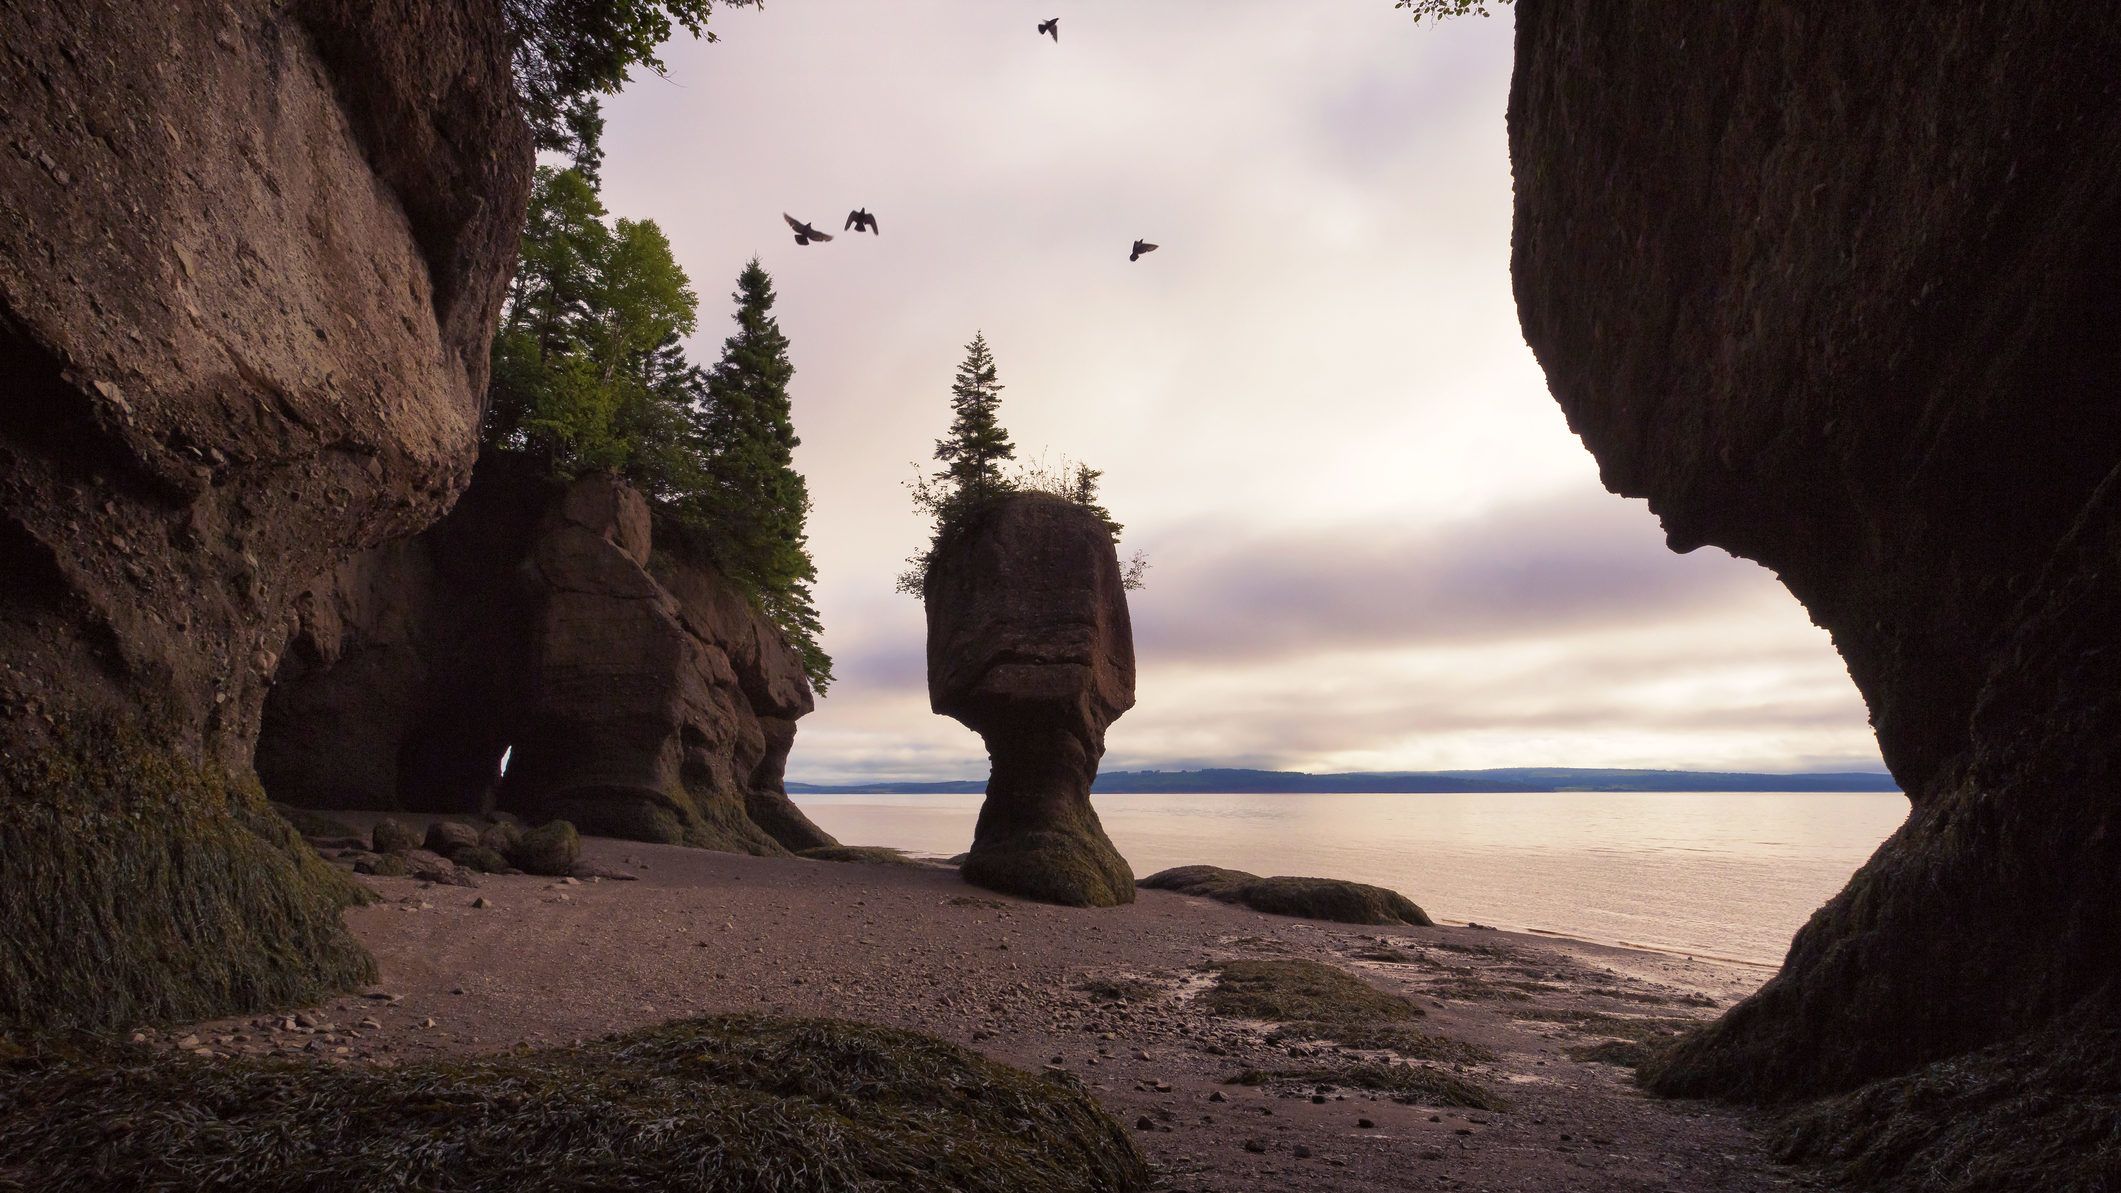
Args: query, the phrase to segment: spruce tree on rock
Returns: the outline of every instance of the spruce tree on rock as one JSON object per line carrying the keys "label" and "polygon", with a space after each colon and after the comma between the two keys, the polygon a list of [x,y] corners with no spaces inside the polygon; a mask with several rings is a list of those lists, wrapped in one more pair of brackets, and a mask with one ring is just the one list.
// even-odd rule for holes
{"label": "spruce tree on rock", "polygon": [[789,344],[772,313],[775,297],[770,278],[755,257],[740,274],[735,295],[737,332],[725,341],[722,358],[708,375],[696,433],[705,450],[709,482],[697,497],[702,521],[712,527],[715,552],[728,576],[752,590],[764,610],[789,636],[803,658],[813,684],[821,692],[831,683],[830,660],[817,641],[820,627],[811,591],[817,575],[807,545],[806,523],[810,505],[805,479],[794,469],[792,451],[801,441],[794,432],[789,389],[795,371],[788,357]]}
{"label": "spruce tree on rock", "polygon": [[1015,488],[1002,471],[1002,462],[1015,458],[1015,448],[998,418],[1001,391],[996,366],[982,332],[967,346],[967,356],[958,369],[952,391],[954,417],[948,438],[936,442],[935,458],[948,466],[938,477],[949,489],[947,500],[962,512]]}

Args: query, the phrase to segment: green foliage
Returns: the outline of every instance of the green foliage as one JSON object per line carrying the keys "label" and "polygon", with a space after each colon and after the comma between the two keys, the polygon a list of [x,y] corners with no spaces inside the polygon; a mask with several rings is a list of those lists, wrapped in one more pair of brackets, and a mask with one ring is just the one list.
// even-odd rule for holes
{"label": "green foliage", "polygon": [[0,1057],[0,1186],[45,1189],[242,1189],[295,1193],[411,1189],[490,1193],[564,1189],[683,1189],[711,1193],[806,1193],[885,1189],[919,1193],[1130,1193],[1150,1187],[1149,1168],[1123,1129],[1076,1082],[1027,1074],[929,1036],[848,1022],[733,1015],[681,1021],[569,1048],[424,1062],[390,1069],[299,1061],[199,1058],[105,1045],[84,1053],[43,1045]]}
{"label": "green foliage", "polygon": [[794,432],[789,385],[795,373],[788,356],[789,344],[772,313],[775,297],[770,278],[755,257],[741,271],[735,294],[737,333],[725,339],[723,355],[706,380],[707,405],[694,413],[695,434],[705,453],[705,483],[675,503],[682,517],[708,528],[721,570],[755,594],[763,610],[790,638],[814,687],[821,692],[831,685],[831,660],[819,644],[822,628],[811,591],[817,575],[807,544],[806,524],[810,505],[806,482],[793,465],[793,449],[802,442]]}
{"label": "green foliage", "polygon": [[1511,0],[1395,0],[1395,8],[1410,10],[1417,20],[1423,19],[1440,20],[1456,16],[1473,15],[1484,17],[1491,15],[1490,5],[1500,6],[1508,4]]}
{"label": "green foliage", "polygon": [[[1001,496],[1020,491],[1040,491],[1064,497],[1094,512],[1117,544],[1123,527],[1097,499],[1102,471],[1064,458],[1052,466],[1043,459],[1009,470],[1003,464],[1015,460],[1015,447],[998,418],[1001,389],[994,360],[983,334],[978,332],[958,370],[952,388],[953,420],[948,437],[937,441],[933,458],[945,465],[935,473],[917,473],[907,485],[916,510],[932,520],[930,545],[907,560],[908,568],[896,579],[896,590],[915,597],[922,596],[929,564],[938,546],[960,532],[980,510]],[[1139,550],[1122,567],[1122,584],[1129,590],[1142,588],[1149,563]]]}
{"label": "green foliage", "polygon": [[100,718],[88,723],[59,722],[51,746],[0,752],[0,934],[0,1025],[107,1030],[299,1005],[374,979],[375,966],[341,924],[340,909],[365,900],[362,890],[318,857],[264,798],[254,779],[186,758],[137,725]]}
{"label": "green foliage", "polygon": [[725,341],[723,359],[709,372],[688,361],[679,341],[696,330],[698,298],[660,228],[652,221],[610,219],[588,179],[579,170],[544,167],[538,171],[518,272],[495,343],[484,442],[489,449],[530,454],[563,478],[604,471],[624,476],[676,522],[788,637],[816,690],[825,691],[833,678],[811,589],[816,579],[805,530],[809,506],[806,483],[794,467],[788,343],[772,314],[771,280],[755,259],[744,267],[735,296],[738,332]]}
{"label": "green foliage", "polygon": [[[600,139],[603,123],[599,97],[619,92],[637,65],[660,75],[664,68],[656,50],[679,29],[712,42],[715,35],[704,27],[716,0],[503,0],[504,15],[513,43],[513,70],[537,149],[570,155],[585,177],[594,181],[601,158]],[[754,7],[761,0],[720,0],[725,7]]]}

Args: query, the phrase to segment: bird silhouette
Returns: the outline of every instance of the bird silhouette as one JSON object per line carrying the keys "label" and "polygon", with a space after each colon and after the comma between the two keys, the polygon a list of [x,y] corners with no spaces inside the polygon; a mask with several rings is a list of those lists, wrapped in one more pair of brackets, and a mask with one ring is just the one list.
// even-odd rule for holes
{"label": "bird silhouette", "polygon": [[1058,17],[1041,22],[1037,25],[1037,33],[1050,35],[1054,41],[1058,43]]}
{"label": "bird silhouette", "polygon": [[1160,246],[1143,241],[1137,238],[1133,243],[1129,259],[1131,261],[1138,260],[1143,254],[1155,251]]}
{"label": "bird silhouette", "polygon": [[877,219],[864,209],[858,209],[849,213],[844,229],[853,229],[859,232],[866,231],[880,236]]}
{"label": "bird silhouette", "polygon": [[795,240],[798,245],[807,245],[813,241],[828,242],[834,238],[830,235],[819,231],[807,223],[799,221],[784,212],[783,218],[795,233]]}

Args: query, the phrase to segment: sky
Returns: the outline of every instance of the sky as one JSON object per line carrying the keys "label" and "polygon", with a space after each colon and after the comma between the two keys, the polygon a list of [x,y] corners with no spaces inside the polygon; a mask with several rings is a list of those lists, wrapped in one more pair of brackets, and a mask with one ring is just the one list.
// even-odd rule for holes
{"label": "sky", "polygon": [[[719,42],[669,45],[666,78],[642,77],[608,106],[603,198],[615,215],[658,220],[703,299],[694,359],[718,356],[736,273],[756,253],[773,276],[797,374],[792,391],[834,687],[801,726],[788,776],[808,782],[983,777],[978,737],[926,707],[922,609],[892,583],[927,534],[904,489],[948,424],[951,375],[976,330],[986,333],[1001,371],[1004,421],[1024,458],[1083,460],[1105,470],[1104,501],[1151,563],[1146,589],[1132,594],[1139,703],[1109,731],[1106,770],[1224,765],[1320,771],[1574,765],[1768,770],[1881,769],[1863,705],[1829,640],[1767,570],[1712,548],[1675,556],[1645,503],[1611,496],[1554,404],[1517,324],[1508,275],[1511,189],[1504,120],[1511,58],[1509,14],[1419,26],[1384,0],[1297,5],[1223,1],[809,0],[715,14]],[[836,232],[833,243],[797,247],[781,212]],[[854,207],[878,216],[879,236],[838,232]],[[1033,29],[1060,14],[1058,45]],[[1162,247],[1130,264],[1134,237]]]}

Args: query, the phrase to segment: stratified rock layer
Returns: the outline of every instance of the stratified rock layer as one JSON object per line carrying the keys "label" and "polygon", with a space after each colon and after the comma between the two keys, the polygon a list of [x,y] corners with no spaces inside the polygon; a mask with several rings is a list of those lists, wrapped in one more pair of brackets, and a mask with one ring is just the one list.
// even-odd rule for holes
{"label": "stratified rock layer", "polygon": [[1077,906],[1113,906],[1134,900],[1133,874],[1104,833],[1089,799],[1108,725],[1134,704],[1134,659],[1128,610],[1115,550],[1105,526],[1083,506],[1046,494],[1025,492],[999,501],[936,551],[925,582],[928,681],[932,708],[981,734],[993,766],[973,843],[960,873],[975,884],[1040,900]]}
{"label": "stratified rock layer", "polygon": [[259,800],[249,766],[261,706],[300,586],[350,553],[412,533],[441,514],[469,478],[491,329],[513,262],[531,163],[528,135],[516,113],[498,4],[247,0],[208,5],[85,1],[0,8],[0,576],[0,940],[0,1020],[107,1025],[141,1017],[195,1017],[310,996],[367,975],[370,965],[336,921],[337,902],[349,896]]}
{"label": "stratified rock layer", "polygon": [[[563,817],[588,833],[772,855],[836,843],[788,800],[781,782],[797,721],[814,706],[799,656],[739,590],[716,573],[680,529],[655,522],[643,497],[624,483],[599,475],[561,486],[518,457],[482,460],[472,486],[453,514],[419,537],[352,559],[303,598],[303,620],[269,701],[257,765],[273,798],[298,806],[439,811],[508,810],[537,821]],[[513,748],[504,780],[500,760]]]}
{"label": "stratified rock layer", "polygon": [[2121,9],[2077,4],[1612,4],[1589,0],[1521,0],[1510,129],[1517,193],[1514,272],[1523,327],[1565,412],[1616,492],[1647,498],[1680,551],[1711,543],[1771,566],[1834,639],[1869,705],[1886,760],[1911,796],[1911,818],[1796,938],[1780,976],[1660,1066],[1654,1084],[1670,1092],[1788,1096],[1836,1090],[2042,1029],[2114,1021],[2121,984],[2121,456],[2121,340],[2112,327],[2121,291]]}

